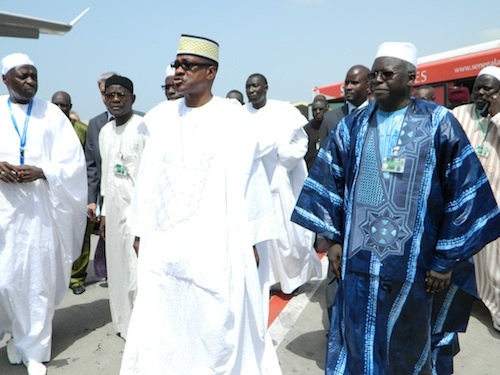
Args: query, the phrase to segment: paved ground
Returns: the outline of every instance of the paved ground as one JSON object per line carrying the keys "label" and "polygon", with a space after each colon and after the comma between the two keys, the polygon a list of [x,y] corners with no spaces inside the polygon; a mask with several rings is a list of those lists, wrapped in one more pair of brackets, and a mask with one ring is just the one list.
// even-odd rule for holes
{"label": "paved ground", "polygon": [[[87,291],[78,297],[69,292],[57,310],[54,318],[52,360],[48,365],[48,375],[67,375],[96,374],[113,375],[118,374],[124,341],[115,335],[111,323],[108,301],[107,287],[91,273],[88,278]],[[323,374],[327,319],[324,310],[324,281],[314,280],[307,284],[299,296],[294,297],[270,327],[270,333],[276,346],[282,369],[284,375],[301,374]],[[489,314],[482,304],[478,303],[475,307],[467,333],[460,336],[461,352],[455,357],[455,375],[495,375],[500,373],[500,334],[491,327]],[[11,366],[6,359],[6,338],[0,344],[0,375],[17,375],[26,374],[25,366]],[[322,260],[324,268],[327,261]],[[91,262],[89,269],[94,268]]]}

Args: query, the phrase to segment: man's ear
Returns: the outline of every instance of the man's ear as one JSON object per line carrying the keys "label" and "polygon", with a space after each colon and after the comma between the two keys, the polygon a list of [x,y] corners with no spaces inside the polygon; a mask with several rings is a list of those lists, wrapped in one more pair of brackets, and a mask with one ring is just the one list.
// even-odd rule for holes
{"label": "man's ear", "polygon": [[416,78],[416,74],[414,73],[410,73],[409,76],[409,80],[407,85],[409,86],[413,86],[415,82]]}
{"label": "man's ear", "polygon": [[214,66],[209,66],[209,68],[207,70],[207,78],[210,80],[214,80],[217,72],[217,68]]}

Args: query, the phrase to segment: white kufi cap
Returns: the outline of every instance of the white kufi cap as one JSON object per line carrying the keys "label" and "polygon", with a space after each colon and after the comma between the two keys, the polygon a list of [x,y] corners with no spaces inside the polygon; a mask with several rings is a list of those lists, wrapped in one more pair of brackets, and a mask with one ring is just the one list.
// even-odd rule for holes
{"label": "white kufi cap", "polygon": [[490,75],[494,77],[498,80],[500,81],[500,67],[493,66],[489,66],[484,68],[479,72],[478,77],[482,75]]}
{"label": "white kufi cap", "polygon": [[174,76],[175,74],[175,70],[170,64],[166,66],[166,76],[164,77]]}
{"label": "white kufi cap", "polygon": [[26,65],[30,65],[34,66],[34,64],[32,60],[26,55],[21,53],[14,53],[4,57],[1,61],[1,69],[2,75],[4,75],[13,68],[17,66]]}
{"label": "white kufi cap", "polygon": [[379,47],[377,51],[376,58],[381,57],[392,57],[400,59],[406,61],[417,67],[417,49],[413,44],[405,42],[383,42]]}

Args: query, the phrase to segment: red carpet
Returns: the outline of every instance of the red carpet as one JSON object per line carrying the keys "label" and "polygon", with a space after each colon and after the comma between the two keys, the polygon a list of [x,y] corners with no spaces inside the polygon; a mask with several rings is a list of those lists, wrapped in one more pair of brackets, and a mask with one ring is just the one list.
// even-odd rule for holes
{"label": "red carpet", "polygon": [[[288,303],[294,296],[293,294],[286,295],[280,291],[276,291],[278,292],[274,292],[269,302],[269,313],[268,328],[272,324],[279,315],[281,313]],[[320,260],[325,256],[326,252],[316,252]]]}

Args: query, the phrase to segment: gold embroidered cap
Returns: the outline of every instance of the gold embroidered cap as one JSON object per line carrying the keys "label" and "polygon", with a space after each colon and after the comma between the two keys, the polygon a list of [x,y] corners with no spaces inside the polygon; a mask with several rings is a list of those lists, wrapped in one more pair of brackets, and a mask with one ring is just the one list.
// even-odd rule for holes
{"label": "gold embroidered cap", "polygon": [[182,34],[180,39],[177,53],[178,55],[182,54],[193,55],[202,57],[210,59],[218,63],[219,55],[219,45],[215,41],[202,37],[190,35]]}

